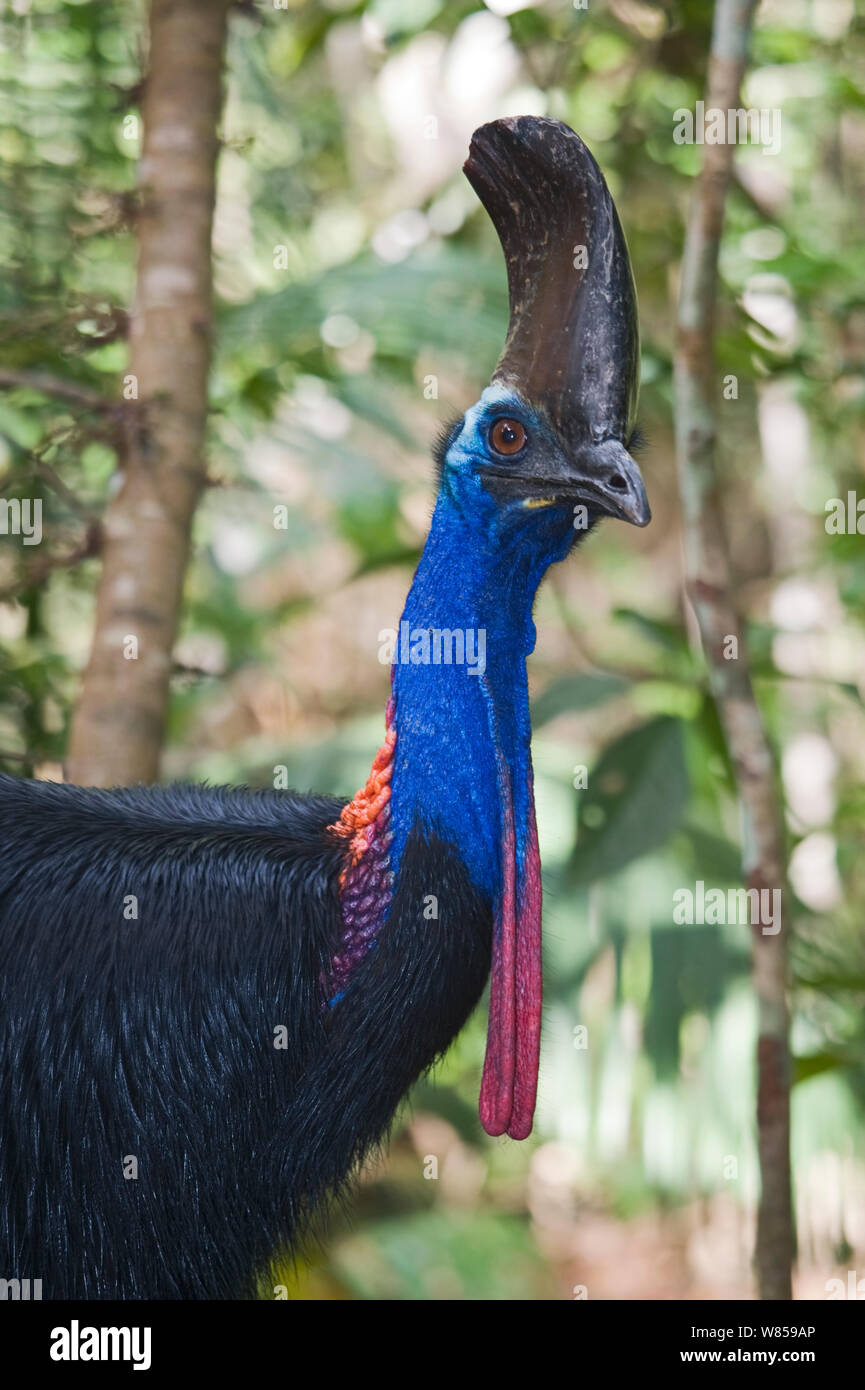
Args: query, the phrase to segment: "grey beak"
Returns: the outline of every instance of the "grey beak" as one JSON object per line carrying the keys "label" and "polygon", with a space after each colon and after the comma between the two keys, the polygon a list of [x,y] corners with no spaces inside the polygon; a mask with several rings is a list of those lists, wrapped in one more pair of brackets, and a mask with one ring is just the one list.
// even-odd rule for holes
{"label": "grey beak", "polygon": [[581,451],[572,475],[574,486],[590,505],[597,505],[605,514],[642,528],[648,525],[651,519],[651,512],[641,472],[636,462],[619,441],[610,440]]}

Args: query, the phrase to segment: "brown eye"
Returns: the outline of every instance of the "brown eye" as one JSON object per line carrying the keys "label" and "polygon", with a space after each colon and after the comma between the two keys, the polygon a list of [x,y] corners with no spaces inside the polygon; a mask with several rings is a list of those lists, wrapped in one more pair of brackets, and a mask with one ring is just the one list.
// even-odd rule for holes
{"label": "brown eye", "polygon": [[527,440],[526,430],[518,420],[505,418],[495,421],[491,428],[489,438],[492,448],[498,453],[506,456],[513,455],[521,451]]}

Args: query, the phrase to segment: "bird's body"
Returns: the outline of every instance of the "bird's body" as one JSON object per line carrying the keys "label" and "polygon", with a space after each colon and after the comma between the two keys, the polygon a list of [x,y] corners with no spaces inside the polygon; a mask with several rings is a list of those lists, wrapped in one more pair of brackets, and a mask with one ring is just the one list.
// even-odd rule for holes
{"label": "bird's body", "polygon": [[[272,1255],[290,1243],[306,1212],[342,1183],[358,1158],[383,1136],[401,1096],[459,1030],[481,993],[489,967],[490,915],[452,850],[409,842],[386,936],[366,955],[340,1004],[327,1007],[325,981],[339,943],[338,881],[345,845],[327,831],[341,811],[341,802],[286,793],[179,788],[96,791],[2,779],[0,783],[0,955],[3,983],[0,1071],[4,1091],[0,1175],[0,1267],[20,1278],[41,1278],[44,1297],[230,1298],[250,1294]],[[436,934],[422,934],[412,904],[433,874],[443,900]]]}
{"label": "bird's body", "polygon": [[[253,1294],[275,1252],[293,1244],[322,1199],[340,1189],[386,1130],[410,1085],[448,1046],[479,999],[492,966],[488,1042],[479,1109],[487,1131],[523,1139],[532,1126],[540,1033],[540,867],[533,801],[526,657],[534,647],[533,602],[542,577],[603,514],[645,525],[649,515],[639,471],[626,450],[633,426],[637,345],[633,286],[620,226],[599,170],[578,137],[555,122],[522,117],[478,131],[466,170],[494,218],[508,258],[512,327],[492,384],[441,441],[437,506],[395,642],[385,738],[364,788],[350,801],[289,793],[181,787],[101,791],[0,778],[0,1075],[3,1087],[0,1150],[0,1275],[42,1279],[45,1297],[227,1297]],[[577,269],[570,252],[576,232],[590,244],[589,268]],[[573,384],[581,342],[587,379]]]}

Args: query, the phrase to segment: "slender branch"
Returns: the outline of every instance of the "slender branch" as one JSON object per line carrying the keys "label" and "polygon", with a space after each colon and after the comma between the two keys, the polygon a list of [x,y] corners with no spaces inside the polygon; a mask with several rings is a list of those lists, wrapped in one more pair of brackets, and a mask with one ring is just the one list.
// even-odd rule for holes
{"label": "slender branch", "polygon": [[76,495],[56,472],[53,467],[35,455],[33,470],[36,476],[42,479],[68,507],[71,511],[89,526],[97,519],[95,515]]}
{"label": "slender branch", "polygon": [[45,373],[17,370],[0,367],[0,387],[11,388],[29,388],[88,409],[106,411],[115,407],[116,403],[107,399],[98,393],[78,384]]}
{"label": "slender branch", "polygon": [[[732,593],[730,565],[715,456],[717,391],[713,344],[718,254],[734,149],[726,144],[706,144],[685,241],[681,275],[675,372],[677,456],[685,526],[687,586],[698,620],[710,679],[735,773],[743,814],[743,869],[749,889],[782,891],[782,904],[787,904],[783,826],[772,755],[752,687],[740,621]],[[755,1261],[761,1299],[790,1299],[794,1240],[789,1149],[789,1107],[790,1073],[788,988],[788,920],[776,935],[765,934],[759,922],[752,930],[753,981],[758,1003],[758,1096],[757,1119],[761,1188]],[[737,109],[755,0],[716,0],[706,109]]]}
{"label": "slender branch", "polygon": [[69,552],[44,555],[28,566],[15,582],[0,589],[0,604],[15,600],[23,591],[43,583],[55,570],[73,568],[84,560],[99,554],[102,544],[102,529],[99,521],[93,521],[89,525],[82,541]]}

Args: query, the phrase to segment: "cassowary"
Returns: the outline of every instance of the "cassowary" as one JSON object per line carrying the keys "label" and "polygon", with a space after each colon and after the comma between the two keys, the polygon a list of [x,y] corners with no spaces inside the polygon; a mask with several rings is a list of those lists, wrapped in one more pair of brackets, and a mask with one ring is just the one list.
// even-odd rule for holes
{"label": "cassowary", "polygon": [[521,118],[496,121],[475,132],[465,172],[496,226],[506,256],[512,317],[505,347],[489,387],[438,445],[439,489],[430,531],[398,631],[384,739],[366,784],[350,802],[323,796],[186,786],[101,790],[0,778],[0,1077],[0,1277],[41,1279],[44,1297],[207,1298],[253,1296],[274,1252],[293,1247],[317,1205],[344,1187],[366,1152],[384,1138],[399,1100],[458,1034],[491,976],[488,1042],[480,1096],[481,1121],[490,1135],[528,1136],[535,1102],[541,1017],[541,878],[533,798],[526,660],[535,643],[532,606],[541,577],[604,515],[645,526],[650,514],[640,473],[628,450],[634,428],[639,356],[635,293],[625,240],[604,178],[578,135],[554,120]]}

